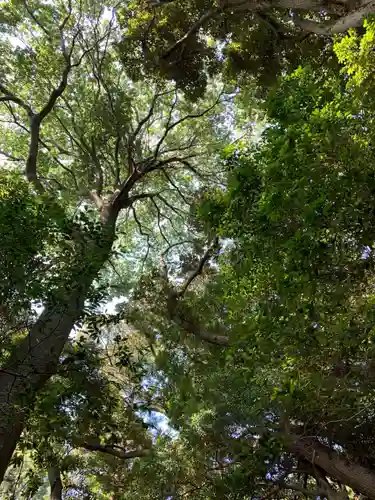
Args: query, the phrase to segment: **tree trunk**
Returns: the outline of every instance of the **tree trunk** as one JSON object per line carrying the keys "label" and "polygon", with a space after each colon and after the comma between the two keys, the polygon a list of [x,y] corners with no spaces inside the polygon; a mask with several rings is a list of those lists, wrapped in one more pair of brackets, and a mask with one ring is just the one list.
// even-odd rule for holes
{"label": "tree trunk", "polygon": [[48,475],[50,486],[50,500],[62,500],[62,493],[63,487],[61,479],[60,470],[58,467],[51,467],[48,471]]}
{"label": "tree trunk", "polygon": [[5,472],[22,431],[28,408],[32,402],[35,394],[45,383],[55,371],[57,366],[59,357],[72,329],[82,310],[83,304],[83,299],[75,296],[69,305],[59,308],[48,304],[39,319],[31,329],[28,336],[19,344],[13,354],[13,358],[0,373],[0,481],[2,480]]}
{"label": "tree trunk", "polygon": [[[100,244],[88,242],[82,254],[77,256],[77,265],[83,267],[81,275],[78,268],[75,272],[76,280],[64,286],[53,302],[46,304],[43,312],[29,332],[26,338],[16,346],[6,366],[0,370],[0,482],[1,482],[17,443],[21,435],[28,410],[32,405],[36,394],[56,371],[61,353],[76,322],[82,314],[85,297],[93,281],[109,255],[114,237],[114,228],[116,216],[109,212],[107,227],[103,227],[103,240]],[[95,255],[95,263],[89,262],[84,266],[80,263],[85,262],[84,256],[85,252],[89,256],[88,261]]]}
{"label": "tree trunk", "polygon": [[336,480],[340,483],[348,486],[372,500],[375,500],[375,473],[356,463],[349,458],[339,453],[311,438],[301,438],[297,436],[293,436],[293,443],[289,446],[292,453],[307,460],[313,467],[316,466],[322,469],[326,475]]}
{"label": "tree trunk", "polygon": [[312,471],[311,474],[315,477],[318,488],[324,492],[324,496],[329,500],[348,500],[348,496],[346,491],[341,491],[334,490],[328,481],[324,474],[321,468],[315,465],[311,467]]}

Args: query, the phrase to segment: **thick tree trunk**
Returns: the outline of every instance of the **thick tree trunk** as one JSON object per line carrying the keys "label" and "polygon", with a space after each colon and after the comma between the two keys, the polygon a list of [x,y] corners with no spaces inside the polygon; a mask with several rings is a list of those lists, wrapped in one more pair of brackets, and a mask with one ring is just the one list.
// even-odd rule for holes
{"label": "thick tree trunk", "polygon": [[[3,478],[16,445],[21,435],[28,410],[32,405],[36,394],[56,371],[61,353],[76,322],[82,314],[85,297],[93,281],[109,255],[114,235],[115,216],[109,221],[110,231],[104,227],[103,240],[107,242],[101,246],[88,243],[86,249],[90,245],[89,260],[95,253],[95,263],[88,262],[86,273],[82,270],[81,276],[76,269],[76,282],[70,282],[68,286],[62,286],[61,292],[53,303],[46,304],[43,312],[29,332],[28,336],[16,346],[6,366],[0,369],[0,483]],[[81,255],[77,255],[77,262],[85,262]]]}
{"label": "thick tree trunk", "polygon": [[307,460],[313,466],[318,467],[324,471],[326,475],[336,480],[342,484],[350,487],[372,500],[375,500],[375,473],[356,463],[349,458],[341,454],[322,444],[316,440],[308,438],[302,438],[294,436],[290,449],[292,453]]}
{"label": "thick tree trunk", "polygon": [[61,307],[51,305],[47,305],[45,310],[28,335],[17,347],[7,365],[0,373],[0,480],[2,480],[8,464],[22,431],[27,411],[34,398],[35,393],[41,388],[54,372],[57,366],[59,357],[72,329],[82,310],[83,304],[83,298],[73,296],[69,304]]}
{"label": "thick tree trunk", "polygon": [[48,471],[48,475],[50,486],[50,500],[62,500],[62,493],[63,487],[61,479],[60,470],[58,467],[51,467]]}

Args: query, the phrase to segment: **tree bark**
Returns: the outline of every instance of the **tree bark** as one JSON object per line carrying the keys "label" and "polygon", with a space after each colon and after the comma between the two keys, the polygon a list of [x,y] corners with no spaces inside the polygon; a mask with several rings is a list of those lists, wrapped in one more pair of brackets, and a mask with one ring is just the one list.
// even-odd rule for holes
{"label": "tree bark", "polygon": [[17,346],[10,361],[0,374],[0,481],[2,479],[22,431],[28,408],[33,399],[34,395],[45,383],[55,371],[58,363],[59,356],[67,340],[72,329],[82,310],[83,304],[83,299],[74,295],[70,303],[60,308],[52,305],[47,305],[45,310],[30,331],[28,336]]}
{"label": "tree bark", "polygon": [[124,460],[147,456],[151,453],[151,449],[146,449],[127,451],[122,451],[122,449],[113,447],[113,446],[102,445],[99,443],[85,442],[79,445],[79,446],[89,451],[99,452],[111,455]]}
{"label": "tree bark", "polygon": [[[109,222],[103,229],[103,241],[99,243],[87,243],[86,250],[90,247],[89,255],[92,257],[95,250],[95,263],[88,262],[86,273],[82,269],[82,275],[76,270],[77,278],[66,285],[62,284],[58,298],[45,305],[45,309],[28,334],[14,349],[6,366],[0,369],[0,483],[3,478],[14,450],[22,432],[28,410],[33,403],[36,394],[56,371],[61,353],[75,324],[82,314],[86,295],[99,271],[109,256],[114,237],[114,229],[117,215],[109,211],[103,223]],[[77,262],[84,262],[84,253],[77,256]]]}
{"label": "tree bark", "polygon": [[349,458],[335,451],[312,438],[304,438],[293,436],[293,441],[290,447],[290,451],[298,457],[302,457],[310,463],[313,467],[316,466],[323,470],[326,475],[336,480],[340,483],[348,486],[372,500],[375,500],[375,473],[356,463]]}
{"label": "tree bark", "polygon": [[346,31],[351,28],[358,27],[362,26],[364,18],[370,14],[375,12],[375,1],[373,0],[368,2],[364,2],[362,6],[355,10],[342,17],[334,23],[330,30],[332,34],[342,33]]}
{"label": "tree bark", "polygon": [[63,487],[61,479],[60,470],[58,467],[52,467],[48,469],[48,475],[50,486],[50,500],[62,500],[62,495]]}

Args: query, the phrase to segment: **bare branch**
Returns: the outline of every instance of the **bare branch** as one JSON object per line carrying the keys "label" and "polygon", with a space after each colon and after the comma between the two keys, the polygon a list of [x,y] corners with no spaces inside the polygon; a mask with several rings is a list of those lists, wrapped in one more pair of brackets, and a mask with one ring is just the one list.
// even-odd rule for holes
{"label": "bare branch", "polygon": [[[53,89],[47,102],[39,112],[35,114],[30,110],[29,114],[30,118],[30,135],[31,133],[28,157],[26,163],[26,175],[28,180],[34,184],[39,191],[43,191],[43,187],[37,177],[37,161],[39,142],[40,129],[42,121],[46,118],[53,109],[57,100],[61,97],[67,86],[69,73],[75,67],[79,66],[87,53],[92,50],[95,46],[89,48],[83,52],[76,63],[72,63],[71,59],[75,44],[76,39],[81,32],[78,30],[73,39],[69,53],[64,52],[66,63],[59,83],[57,87]],[[95,44],[100,43],[101,39],[100,39],[95,42]],[[18,104],[25,106],[22,101]],[[106,35],[101,38],[105,39]]]}
{"label": "bare branch", "polygon": [[[64,170],[69,173],[72,178],[76,188],[78,189],[78,184],[74,172],[68,167],[61,162],[56,156],[52,154],[51,156],[54,161]],[[23,130],[30,135],[30,129],[29,129],[17,119],[17,118],[12,107],[8,103],[7,107],[13,118],[13,123]],[[50,152],[52,148],[48,144],[44,142],[39,135],[39,143],[46,149]],[[67,151],[60,151],[62,154],[71,154]],[[55,143],[52,144],[59,149],[59,146]],[[24,161],[24,159],[20,159],[19,161]]]}
{"label": "bare branch", "polygon": [[68,76],[73,66],[69,62],[64,69],[62,75],[59,85],[53,90],[46,104],[38,114],[40,121],[42,121],[52,110],[57,100],[62,94],[67,86],[68,80]]}
{"label": "bare branch", "polygon": [[118,135],[115,146],[115,178],[114,185],[117,189],[120,183],[120,169],[119,154],[121,142],[121,137]]}
{"label": "bare branch", "polygon": [[190,335],[193,335],[202,340],[209,343],[225,347],[229,345],[229,340],[228,336],[219,331],[220,332],[212,332],[207,330],[194,320],[192,312],[185,304],[183,308],[179,307],[178,311],[176,310],[171,317],[177,324],[181,326],[184,331]]}
{"label": "bare branch", "polygon": [[330,35],[330,32],[331,28],[329,24],[324,24],[306,19],[302,19],[297,16],[294,16],[294,24],[299,27],[305,31],[321,35]]}
{"label": "bare branch", "polygon": [[149,254],[151,247],[150,241],[150,237],[151,236],[147,235],[146,240],[147,244],[147,248],[144,256],[142,260],[141,270],[141,274],[143,274],[144,267],[146,262],[149,255]]}
{"label": "bare branch", "polygon": [[[63,128],[69,139],[71,144],[75,144],[81,151],[85,153],[87,152],[87,148],[82,144],[74,137],[58,114],[56,112],[55,117],[61,126]],[[73,128],[75,132],[78,136],[80,136],[80,132],[78,131],[74,121],[74,119],[72,119]]]}
{"label": "bare branch", "polygon": [[132,141],[134,141],[142,128],[147,122],[151,117],[153,115],[156,103],[159,98],[165,95],[167,95],[175,91],[173,90],[170,90],[154,94],[149,110],[146,116],[140,120],[136,128],[132,137]]}
{"label": "bare branch", "polygon": [[96,188],[96,192],[99,198],[100,198],[103,190],[104,180],[102,167],[101,166],[97,155],[95,141],[94,137],[92,137],[91,140],[91,154],[98,176]]}
{"label": "bare branch", "polygon": [[364,18],[375,11],[375,3],[373,0],[371,1],[365,2],[363,6],[354,11],[347,14],[348,15],[343,16],[332,25],[330,30],[332,34],[342,33],[346,31],[351,28],[358,27],[362,25]]}
{"label": "bare branch", "polygon": [[164,133],[157,145],[154,152],[154,159],[158,156],[160,148],[164,141],[169,131],[170,123],[171,125],[172,115],[174,110],[178,102],[178,97],[177,86],[175,89],[175,96],[171,106],[170,106],[167,123],[166,124]]}

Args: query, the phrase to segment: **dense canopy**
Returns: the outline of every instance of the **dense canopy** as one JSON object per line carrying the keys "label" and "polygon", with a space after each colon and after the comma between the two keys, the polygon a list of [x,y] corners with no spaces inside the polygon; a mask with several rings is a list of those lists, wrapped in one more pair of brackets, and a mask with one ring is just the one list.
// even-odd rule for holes
{"label": "dense canopy", "polygon": [[375,131],[375,3],[370,1],[284,0],[270,2],[179,0],[116,2],[95,0],[14,0],[0,3],[0,463],[0,499],[195,500],[283,500],[301,498],[336,500],[375,499]]}

